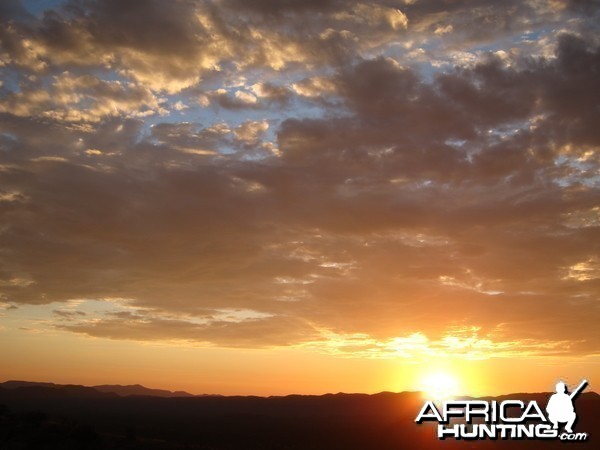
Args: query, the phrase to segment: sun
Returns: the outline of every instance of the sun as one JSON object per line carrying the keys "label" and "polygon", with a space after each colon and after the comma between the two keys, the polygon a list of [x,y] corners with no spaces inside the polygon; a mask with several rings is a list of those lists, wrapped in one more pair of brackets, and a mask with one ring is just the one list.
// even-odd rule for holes
{"label": "sun", "polygon": [[426,375],[421,379],[420,385],[420,389],[427,398],[433,400],[443,400],[458,395],[460,392],[460,384],[457,378],[452,374],[447,372],[439,371],[437,372],[433,372]]}

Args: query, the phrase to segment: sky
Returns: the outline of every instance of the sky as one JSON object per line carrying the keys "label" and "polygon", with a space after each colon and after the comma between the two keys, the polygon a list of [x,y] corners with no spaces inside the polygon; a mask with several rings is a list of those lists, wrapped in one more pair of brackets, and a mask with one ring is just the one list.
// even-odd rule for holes
{"label": "sky", "polygon": [[144,0],[81,0],[29,1],[7,0],[0,7],[0,378],[83,384],[133,384],[198,393],[278,395],[296,393],[414,391],[435,372],[457,379],[461,392],[474,395],[551,390],[559,378],[574,386],[583,378],[600,383],[600,5],[598,1],[520,0],[385,0],[371,2],[327,0]]}

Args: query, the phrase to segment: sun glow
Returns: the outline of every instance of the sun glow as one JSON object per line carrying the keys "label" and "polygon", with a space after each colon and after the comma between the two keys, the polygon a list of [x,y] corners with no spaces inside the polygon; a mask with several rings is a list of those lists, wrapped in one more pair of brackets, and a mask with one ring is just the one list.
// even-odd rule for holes
{"label": "sun glow", "polygon": [[426,398],[433,400],[441,400],[460,394],[460,384],[457,378],[453,375],[449,373],[439,371],[441,372],[434,372],[426,375],[421,379],[420,388]]}

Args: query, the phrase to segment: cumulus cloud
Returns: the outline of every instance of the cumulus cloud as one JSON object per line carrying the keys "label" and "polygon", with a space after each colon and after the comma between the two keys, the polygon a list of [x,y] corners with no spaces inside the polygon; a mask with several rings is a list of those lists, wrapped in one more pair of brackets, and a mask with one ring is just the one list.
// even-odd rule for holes
{"label": "cumulus cloud", "polygon": [[234,134],[238,140],[244,143],[256,143],[262,136],[268,130],[269,126],[268,122],[263,120],[264,121],[247,121],[245,122],[234,130]]}
{"label": "cumulus cloud", "polygon": [[[71,2],[37,17],[22,7],[3,8],[0,35],[4,80],[0,90],[0,302],[13,305],[43,305],[91,298],[107,305],[101,314],[80,314],[55,305],[49,320],[56,329],[112,339],[184,341],[205,344],[254,347],[293,345],[340,355],[352,354],[393,357],[421,352],[435,358],[445,352],[476,359],[488,357],[590,355],[598,352],[598,210],[600,46],[597,37],[597,12],[580,9],[580,3],[524,2],[411,2],[392,7],[387,2],[290,1]],[[128,298],[129,310],[106,299]]]}
{"label": "cumulus cloud", "polygon": [[8,95],[0,102],[0,112],[10,113],[15,116],[28,117],[40,117],[69,122],[97,122],[111,116],[142,117],[166,112],[162,106],[160,100],[149,90],[142,87],[117,81],[106,81],[90,75],[74,76],[67,72],[53,78],[51,87],[34,85]]}

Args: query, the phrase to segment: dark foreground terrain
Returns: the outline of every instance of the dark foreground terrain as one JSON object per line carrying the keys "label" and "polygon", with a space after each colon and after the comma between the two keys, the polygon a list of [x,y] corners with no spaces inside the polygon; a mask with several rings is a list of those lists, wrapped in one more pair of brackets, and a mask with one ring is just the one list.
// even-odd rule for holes
{"label": "dark foreground terrain", "polygon": [[[320,396],[252,397],[191,396],[139,395],[123,395],[123,389],[97,389],[79,386],[44,385],[12,382],[0,384],[0,449],[214,449],[294,449],[353,450],[421,449],[556,448],[598,448],[600,408],[600,396],[589,392],[578,397],[576,404],[579,420],[575,431],[586,431],[591,435],[586,443],[566,443],[558,441],[476,441],[436,440],[434,426],[414,424],[414,420],[424,401],[418,393],[334,394]],[[534,399],[541,405],[546,405],[548,394],[521,394],[507,397],[528,401]]]}

